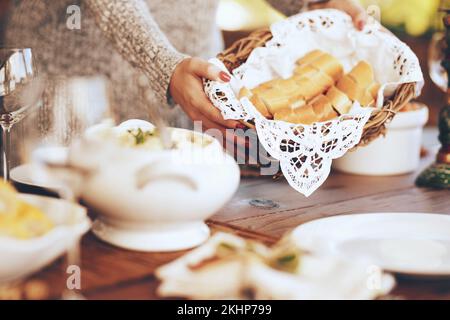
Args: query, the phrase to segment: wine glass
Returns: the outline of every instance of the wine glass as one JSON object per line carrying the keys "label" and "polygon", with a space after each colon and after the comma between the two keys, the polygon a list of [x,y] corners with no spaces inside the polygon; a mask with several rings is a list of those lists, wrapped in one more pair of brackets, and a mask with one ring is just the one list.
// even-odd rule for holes
{"label": "wine glass", "polygon": [[[32,167],[30,180],[42,187],[51,186],[63,200],[73,202],[79,202],[86,172],[72,167],[69,162],[69,148],[77,142],[87,128],[106,120],[111,116],[110,110],[108,81],[99,75],[91,77],[59,77],[46,80],[42,101],[44,106],[27,117],[24,124],[26,146],[23,158]],[[80,249],[80,238],[68,248],[66,259],[67,266],[81,266]],[[83,299],[82,295],[68,288],[62,294],[63,299]],[[94,153],[100,150],[93,150]]]}
{"label": "wine glass", "polygon": [[6,48],[0,48],[0,124],[2,131],[2,147],[3,179],[9,181],[10,157],[10,138],[11,128],[25,117],[29,109],[38,105],[41,91],[39,86],[33,57],[31,49],[27,48],[22,49]]}

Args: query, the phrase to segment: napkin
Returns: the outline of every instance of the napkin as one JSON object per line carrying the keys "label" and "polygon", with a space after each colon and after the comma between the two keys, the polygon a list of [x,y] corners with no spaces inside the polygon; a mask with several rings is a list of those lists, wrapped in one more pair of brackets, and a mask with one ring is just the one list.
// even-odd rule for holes
{"label": "napkin", "polygon": [[[162,281],[158,289],[158,294],[163,297],[180,297],[192,299],[272,299],[295,300],[338,299],[372,299],[386,294],[393,288],[395,283],[393,277],[374,266],[369,265],[363,261],[350,261],[331,256],[317,256],[300,252],[298,248],[288,247],[285,243],[271,248],[227,233],[216,233],[208,242],[178,259],[158,269],[155,274]],[[236,250],[237,254],[221,255],[216,253],[223,248]],[[298,253],[298,261],[294,261],[295,257],[294,251]],[[280,249],[285,255],[279,255]],[[278,260],[271,259],[276,256]],[[273,264],[278,261],[279,265]]]}

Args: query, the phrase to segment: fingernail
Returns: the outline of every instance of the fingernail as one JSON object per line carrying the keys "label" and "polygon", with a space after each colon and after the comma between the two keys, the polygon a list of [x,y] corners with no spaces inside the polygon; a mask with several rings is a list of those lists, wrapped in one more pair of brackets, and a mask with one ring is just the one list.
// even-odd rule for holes
{"label": "fingernail", "polygon": [[365,28],[364,27],[366,24],[366,19],[364,15],[359,15],[356,19],[356,25],[360,31],[361,30]]}
{"label": "fingernail", "polygon": [[223,71],[222,70],[219,74],[219,78],[224,82],[230,82],[231,78],[231,76],[227,73]]}
{"label": "fingernail", "polygon": [[243,124],[239,124],[241,123],[237,124],[236,123],[236,128],[241,129],[247,129],[247,127]]}
{"label": "fingernail", "polygon": [[357,22],[357,26],[359,30],[363,30],[363,29],[365,25],[365,21],[364,20],[360,20]]}

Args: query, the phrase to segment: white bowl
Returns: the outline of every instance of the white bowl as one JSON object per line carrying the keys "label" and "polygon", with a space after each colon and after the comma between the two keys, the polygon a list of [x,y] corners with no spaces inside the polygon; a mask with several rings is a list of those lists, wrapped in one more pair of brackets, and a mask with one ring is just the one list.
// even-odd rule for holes
{"label": "white bowl", "polygon": [[381,137],[372,142],[367,146],[358,148],[354,151],[350,151],[343,157],[333,161],[333,168],[346,173],[365,175],[396,175],[409,173],[417,170],[420,162],[420,151],[422,139],[423,128],[428,119],[428,108],[424,106],[417,110],[398,113],[390,124],[387,125],[387,132],[385,137]]}
{"label": "white bowl", "polygon": [[[152,150],[114,146],[102,148],[95,129],[90,131],[83,144],[94,144],[93,150],[97,152],[76,152],[82,159],[77,162],[98,162],[97,171],[85,180],[82,197],[86,203],[100,214],[93,227],[93,231],[100,239],[117,246],[127,249],[150,252],[175,251],[194,247],[204,242],[209,236],[209,229],[203,221],[216,212],[233,196],[239,184],[240,176],[239,168],[233,158],[224,153],[219,143],[211,137],[204,135],[205,139],[211,140],[210,144],[204,148],[196,147],[179,150]],[[171,129],[181,133],[193,133],[182,129]],[[139,128],[147,124],[138,121]]]}
{"label": "white bowl", "polygon": [[90,229],[90,221],[86,213],[86,209],[81,206],[63,200],[40,196],[20,194],[20,198],[25,201],[41,209],[55,224],[55,228],[48,233],[40,237],[24,240],[17,239],[10,237],[0,237],[0,283],[20,279],[40,270],[51,263],[65,252],[85,233]]}

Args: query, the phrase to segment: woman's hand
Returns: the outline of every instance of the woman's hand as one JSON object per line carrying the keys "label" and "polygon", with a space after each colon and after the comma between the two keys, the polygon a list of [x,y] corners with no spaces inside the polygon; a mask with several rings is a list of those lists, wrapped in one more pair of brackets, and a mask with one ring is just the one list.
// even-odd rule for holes
{"label": "woman's hand", "polygon": [[351,16],[355,25],[359,30],[363,29],[367,21],[368,17],[367,13],[364,9],[359,3],[354,0],[331,0],[324,5],[325,8],[331,8],[340,10],[345,12]]}
{"label": "woman's hand", "polygon": [[[212,129],[216,129],[220,130],[224,138],[227,137],[226,133],[226,129],[243,129],[246,127],[239,122],[234,120],[224,120],[220,110],[214,107],[204,92],[203,87],[202,78],[224,82],[229,82],[231,79],[230,75],[212,64],[199,58],[186,58],[176,67],[172,76],[169,88],[170,93],[175,102],[180,105],[186,114],[194,121],[201,121],[203,130]],[[245,145],[245,139],[235,136],[234,138],[235,142],[241,145]],[[229,132],[228,137],[231,137]]]}
{"label": "woman's hand", "polygon": [[204,92],[203,87],[202,78],[217,81],[228,82],[232,79],[229,74],[221,70],[217,67],[199,58],[187,58],[178,64],[172,76],[169,89],[172,97],[176,103],[180,105],[187,115],[194,121],[202,121],[205,129],[213,128],[224,129],[229,128],[236,129],[244,126],[237,121],[231,120],[224,120],[220,111],[214,107]]}

